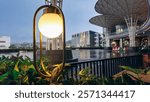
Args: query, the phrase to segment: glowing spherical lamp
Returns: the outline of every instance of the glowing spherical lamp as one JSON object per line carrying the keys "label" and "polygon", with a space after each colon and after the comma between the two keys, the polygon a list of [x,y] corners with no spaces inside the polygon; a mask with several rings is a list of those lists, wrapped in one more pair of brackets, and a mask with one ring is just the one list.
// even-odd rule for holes
{"label": "glowing spherical lamp", "polygon": [[61,17],[61,16],[56,13],[46,13],[42,15],[39,20],[38,25],[40,31],[45,37],[50,38],[55,38],[59,36],[63,31],[63,21]]}

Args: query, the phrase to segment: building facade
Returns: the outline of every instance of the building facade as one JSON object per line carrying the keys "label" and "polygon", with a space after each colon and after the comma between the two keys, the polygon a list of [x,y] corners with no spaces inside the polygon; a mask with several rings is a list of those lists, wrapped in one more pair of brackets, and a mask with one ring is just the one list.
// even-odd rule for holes
{"label": "building facade", "polygon": [[61,34],[60,36],[56,38],[52,38],[51,40],[51,38],[47,38],[46,45],[46,50],[62,50],[63,49],[62,36]]}
{"label": "building facade", "polygon": [[83,32],[75,34],[72,35],[71,47],[100,47],[101,45],[101,40],[102,38],[100,34],[96,32],[92,31],[87,31]]}
{"label": "building facade", "polygon": [[10,45],[10,37],[8,36],[0,36],[0,49],[9,49]]}
{"label": "building facade", "polygon": [[90,19],[90,23],[91,23],[98,26],[103,27],[103,34],[106,36],[104,37],[105,43],[105,47],[110,47],[114,48],[114,47],[126,49],[130,47],[137,47],[150,46],[150,17],[149,19],[150,13],[150,0],[120,0],[118,3],[118,0],[98,0],[95,6],[96,13],[97,12],[101,14]]}

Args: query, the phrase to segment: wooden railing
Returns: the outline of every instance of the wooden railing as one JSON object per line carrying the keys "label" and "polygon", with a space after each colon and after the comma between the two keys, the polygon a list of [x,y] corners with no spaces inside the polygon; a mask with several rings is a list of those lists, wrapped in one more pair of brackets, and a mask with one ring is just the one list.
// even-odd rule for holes
{"label": "wooden railing", "polygon": [[142,59],[142,55],[133,55],[135,56],[130,56],[115,58],[106,59],[98,60],[91,61],[79,62],[70,63],[71,66],[67,68],[69,70],[67,75],[66,76],[67,80],[68,78],[72,78],[76,80],[80,79],[79,74],[78,76],[79,71],[80,71],[85,68],[90,68],[90,70],[89,74],[94,75],[98,77],[110,77],[115,74],[121,71],[121,70],[123,70],[118,67],[122,65],[129,66],[130,66],[134,68],[138,68],[142,67],[143,62]]}

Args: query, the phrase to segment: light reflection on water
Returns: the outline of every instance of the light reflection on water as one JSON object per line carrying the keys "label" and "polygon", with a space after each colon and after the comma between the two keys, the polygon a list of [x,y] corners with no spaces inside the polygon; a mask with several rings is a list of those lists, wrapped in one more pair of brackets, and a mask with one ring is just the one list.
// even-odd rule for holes
{"label": "light reflection on water", "polygon": [[113,52],[109,50],[95,49],[77,49],[72,51],[73,55],[74,60],[75,59],[78,58],[79,61],[93,60],[104,59],[111,58],[115,58],[120,57],[134,55],[138,53],[132,52],[119,51],[115,51]]}
{"label": "light reflection on water", "polygon": [[[95,49],[75,49],[77,50],[72,50],[73,59],[78,59],[80,61],[94,60],[101,59],[111,58],[120,57],[132,55],[137,54],[135,53],[121,52],[117,51],[113,52],[107,50]],[[33,52],[21,51],[20,50],[19,55],[24,57],[24,59],[26,55],[27,56],[32,60],[33,60]],[[17,54],[17,52],[13,52],[15,53],[0,53],[0,57],[4,56],[2,55],[7,56],[16,56]]]}

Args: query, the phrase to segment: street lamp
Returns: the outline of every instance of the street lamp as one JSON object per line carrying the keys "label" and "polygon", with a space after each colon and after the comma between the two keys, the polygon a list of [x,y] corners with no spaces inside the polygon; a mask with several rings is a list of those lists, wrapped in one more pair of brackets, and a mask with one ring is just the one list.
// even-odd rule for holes
{"label": "street lamp", "polygon": [[[51,78],[52,76],[52,72],[47,70],[47,68],[45,68],[42,58],[42,54],[43,50],[42,45],[42,36],[44,36],[48,38],[54,38],[58,37],[62,35],[62,44],[63,42],[62,51],[62,56],[61,71],[59,68],[58,74],[61,73],[62,70],[64,66],[65,62],[65,20],[64,15],[61,9],[57,6],[50,4],[52,5],[44,5],[38,8],[35,13],[34,15],[33,24],[33,59],[35,68],[38,73],[44,77],[47,77]],[[42,15],[39,19],[38,23],[38,27],[40,32],[40,60],[41,70],[38,66],[36,62],[37,62],[37,49],[36,45],[37,41],[36,43],[37,37],[36,39],[37,28],[36,21],[38,17],[37,16],[42,9],[44,11]]]}

